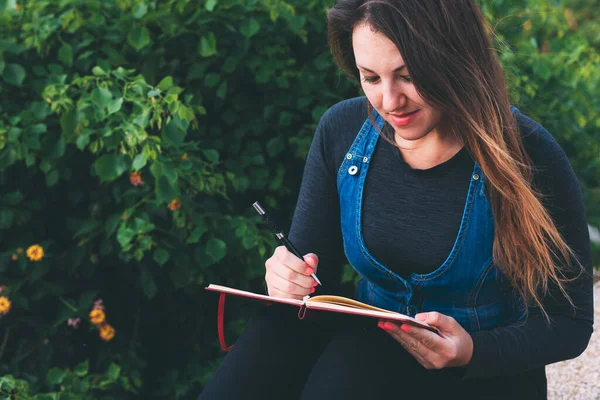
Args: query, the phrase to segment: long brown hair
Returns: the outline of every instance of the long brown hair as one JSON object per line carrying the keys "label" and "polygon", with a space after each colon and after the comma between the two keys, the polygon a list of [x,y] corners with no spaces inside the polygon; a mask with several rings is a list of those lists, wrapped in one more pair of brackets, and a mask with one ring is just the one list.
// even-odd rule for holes
{"label": "long brown hair", "polygon": [[366,23],[376,32],[382,33],[394,43],[402,56],[417,91],[427,103],[442,110],[446,118],[447,132],[461,139],[488,178],[489,185],[488,191],[495,222],[493,256],[495,264],[509,280],[520,296],[527,312],[530,306],[538,306],[548,321],[542,301],[552,283],[556,284],[564,296],[573,305],[563,285],[569,280],[565,270],[572,265],[582,266],[559,233],[534,186],[531,162],[524,150],[516,120],[511,111],[504,73],[494,51],[490,37],[492,31],[474,0],[340,0],[328,12],[328,40],[336,63],[349,76],[359,81],[359,72],[356,68],[352,43],[352,33],[355,26]]}

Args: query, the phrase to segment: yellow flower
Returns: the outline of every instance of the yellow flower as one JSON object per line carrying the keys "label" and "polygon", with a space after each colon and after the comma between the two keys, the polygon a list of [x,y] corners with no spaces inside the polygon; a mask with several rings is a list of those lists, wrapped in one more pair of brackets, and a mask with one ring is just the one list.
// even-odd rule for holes
{"label": "yellow flower", "polygon": [[94,325],[98,325],[103,323],[105,320],[105,314],[103,310],[97,309],[95,309],[90,312],[89,316],[90,320]]}
{"label": "yellow flower", "polygon": [[115,330],[110,324],[106,324],[101,327],[100,332],[100,336],[103,340],[108,341],[110,341],[115,335]]}
{"label": "yellow flower", "polygon": [[40,261],[44,256],[44,251],[42,247],[36,244],[29,247],[26,252],[28,258],[32,261]]}
{"label": "yellow flower", "polygon": [[0,314],[7,314],[9,311],[11,307],[11,303],[9,299],[7,297],[3,296],[1,297],[0,298]]}

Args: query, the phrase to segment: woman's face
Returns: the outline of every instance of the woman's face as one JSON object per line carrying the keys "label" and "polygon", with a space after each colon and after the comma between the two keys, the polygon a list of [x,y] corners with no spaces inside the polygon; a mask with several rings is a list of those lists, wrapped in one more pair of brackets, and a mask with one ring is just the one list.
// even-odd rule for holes
{"label": "woman's face", "polygon": [[436,129],[442,119],[442,112],[428,105],[417,92],[412,82],[407,68],[399,51],[392,41],[382,34],[373,32],[368,24],[360,24],[354,28],[352,39],[356,64],[360,74],[362,88],[371,104],[377,111],[395,130],[396,142],[400,145],[420,140]]}

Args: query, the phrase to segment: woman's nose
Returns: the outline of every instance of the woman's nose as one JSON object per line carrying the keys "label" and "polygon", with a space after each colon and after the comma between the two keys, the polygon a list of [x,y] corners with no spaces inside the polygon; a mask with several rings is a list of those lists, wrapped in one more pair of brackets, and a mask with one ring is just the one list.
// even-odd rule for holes
{"label": "woman's nose", "polygon": [[393,112],[404,107],[407,101],[406,96],[403,92],[401,87],[394,82],[390,82],[382,85],[382,107],[385,111],[389,112]]}

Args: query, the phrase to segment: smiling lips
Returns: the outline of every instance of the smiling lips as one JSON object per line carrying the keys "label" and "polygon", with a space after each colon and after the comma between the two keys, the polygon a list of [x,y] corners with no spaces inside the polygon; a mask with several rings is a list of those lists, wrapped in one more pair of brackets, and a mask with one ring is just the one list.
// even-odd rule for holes
{"label": "smiling lips", "polygon": [[402,126],[406,126],[413,122],[416,118],[417,117],[420,110],[416,110],[414,111],[409,113],[397,114],[389,114],[390,118],[394,124],[395,125],[400,127]]}

